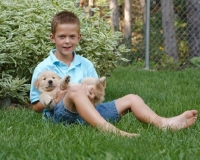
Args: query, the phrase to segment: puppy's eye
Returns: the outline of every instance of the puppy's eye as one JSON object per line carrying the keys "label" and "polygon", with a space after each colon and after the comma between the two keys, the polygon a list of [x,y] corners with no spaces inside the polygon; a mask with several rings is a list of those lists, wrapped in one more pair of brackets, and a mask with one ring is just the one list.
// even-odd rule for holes
{"label": "puppy's eye", "polygon": [[55,77],[52,78],[55,79]]}
{"label": "puppy's eye", "polygon": [[46,78],[43,78],[43,80],[46,80]]}

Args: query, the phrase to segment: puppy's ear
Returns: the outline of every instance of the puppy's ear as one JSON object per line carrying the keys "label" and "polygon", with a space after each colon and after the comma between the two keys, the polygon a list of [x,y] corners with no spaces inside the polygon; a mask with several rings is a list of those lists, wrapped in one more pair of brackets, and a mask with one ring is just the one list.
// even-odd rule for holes
{"label": "puppy's ear", "polygon": [[102,84],[105,89],[106,87],[106,77],[102,77],[99,79],[101,84]]}
{"label": "puppy's ear", "polygon": [[95,97],[95,92],[93,88],[90,88],[88,95],[88,96],[90,99],[94,99]]}
{"label": "puppy's ear", "polygon": [[37,78],[36,81],[35,80],[34,85],[36,88],[37,90],[39,87],[39,82]]}

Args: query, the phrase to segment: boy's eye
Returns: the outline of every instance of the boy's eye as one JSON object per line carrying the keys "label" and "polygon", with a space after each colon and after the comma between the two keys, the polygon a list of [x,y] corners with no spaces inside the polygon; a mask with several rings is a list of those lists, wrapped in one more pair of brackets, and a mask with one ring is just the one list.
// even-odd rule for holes
{"label": "boy's eye", "polygon": [[62,35],[58,37],[62,38],[66,38],[65,37],[64,35]]}
{"label": "boy's eye", "polygon": [[69,37],[74,38],[75,38],[75,35],[72,35]]}

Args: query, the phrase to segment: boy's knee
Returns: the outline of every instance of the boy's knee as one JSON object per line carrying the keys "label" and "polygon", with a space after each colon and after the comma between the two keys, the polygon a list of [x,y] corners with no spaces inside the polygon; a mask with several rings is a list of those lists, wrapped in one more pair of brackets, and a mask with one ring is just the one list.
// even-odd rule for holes
{"label": "boy's knee", "polygon": [[135,94],[129,94],[125,96],[127,97],[126,98],[131,101],[136,101],[141,100],[143,99],[139,96]]}
{"label": "boy's knee", "polygon": [[84,91],[82,86],[81,85],[77,85],[72,87],[71,87],[68,92],[68,96],[70,96],[72,98],[79,96],[84,94]]}

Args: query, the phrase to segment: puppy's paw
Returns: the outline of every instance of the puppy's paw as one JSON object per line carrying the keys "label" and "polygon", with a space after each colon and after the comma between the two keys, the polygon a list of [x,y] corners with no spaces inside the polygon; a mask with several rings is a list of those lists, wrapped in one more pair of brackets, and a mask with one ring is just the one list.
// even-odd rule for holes
{"label": "puppy's paw", "polygon": [[46,108],[53,109],[54,106],[56,105],[53,98],[51,96],[47,96],[43,99],[43,103]]}
{"label": "puppy's paw", "polygon": [[48,105],[50,109],[53,109],[56,104],[54,100],[55,99],[51,99],[51,100]]}
{"label": "puppy's paw", "polygon": [[69,85],[70,79],[71,77],[69,75],[65,77],[62,81],[62,82],[60,86],[61,90],[64,90],[68,88],[68,83]]}
{"label": "puppy's paw", "polygon": [[69,83],[70,82],[70,78],[71,78],[69,75],[65,77],[65,83]]}

